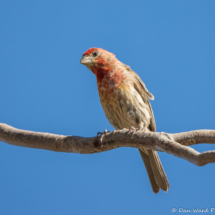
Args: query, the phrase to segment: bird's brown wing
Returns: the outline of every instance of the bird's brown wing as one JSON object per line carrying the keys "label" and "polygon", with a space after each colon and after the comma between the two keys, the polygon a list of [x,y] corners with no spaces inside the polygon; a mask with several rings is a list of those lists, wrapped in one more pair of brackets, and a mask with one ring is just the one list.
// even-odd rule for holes
{"label": "bird's brown wing", "polygon": [[145,85],[137,74],[127,66],[126,67],[127,71],[131,74],[129,76],[133,83],[134,87],[140,95],[142,98],[145,104],[147,104],[149,108],[151,119],[150,124],[148,128],[151,131],[156,131],[156,126],[154,116],[151,105],[149,101],[149,99],[154,99],[154,97],[148,90]]}
{"label": "bird's brown wing", "polygon": [[[168,188],[169,190],[169,185],[168,180],[161,163],[158,155],[156,151],[151,150],[142,148],[143,149],[139,149],[142,159],[146,168],[149,179],[154,193],[158,193],[160,189],[162,189],[167,192]],[[131,75],[130,74],[130,79],[133,81],[134,87],[143,99],[144,103],[148,105],[150,111],[151,119],[150,124],[148,128],[151,132],[156,131],[156,126],[154,117],[151,105],[149,101],[149,98],[154,100],[154,97],[147,89],[145,85],[137,74],[128,67],[127,68],[127,69]]]}

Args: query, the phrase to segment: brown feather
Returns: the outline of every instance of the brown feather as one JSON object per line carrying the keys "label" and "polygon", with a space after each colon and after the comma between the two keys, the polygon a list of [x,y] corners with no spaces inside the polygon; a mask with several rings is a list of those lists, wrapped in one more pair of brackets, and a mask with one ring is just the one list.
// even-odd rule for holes
{"label": "brown feather", "polygon": [[[144,149],[139,149],[141,156],[147,171],[154,194],[155,193],[159,192],[160,188],[166,192],[169,188],[169,183],[166,175],[158,155],[156,151]],[[151,105],[149,101],[149,98],[154,99],[154,97],[147,89],[145,85],[137,74],[128,67],[127,66],[127,70],[133,75],[131,75],[134,87],[141,96],[145,104],[147,104],[149,108],[151,118],[150,123],[148,126],[148,130],[155,132],[156,130],[156,126],[154,116]]]}

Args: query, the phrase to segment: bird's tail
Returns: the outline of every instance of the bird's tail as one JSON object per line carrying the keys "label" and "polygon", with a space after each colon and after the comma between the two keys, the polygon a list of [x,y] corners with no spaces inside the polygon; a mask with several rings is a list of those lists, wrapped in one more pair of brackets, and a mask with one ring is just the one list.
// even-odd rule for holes
{"label": "bird's tail", "polygon": [[154,193],[158,193],[160,189],[164,190],[166,193],[169,188],[169,183],[167,177],[165,173],[158,155],[156,151],[146,149],[142,148],[144,149],[139,149],[139,151],[141,155],[143,161],[147,171],[152,188],[152,189]]}

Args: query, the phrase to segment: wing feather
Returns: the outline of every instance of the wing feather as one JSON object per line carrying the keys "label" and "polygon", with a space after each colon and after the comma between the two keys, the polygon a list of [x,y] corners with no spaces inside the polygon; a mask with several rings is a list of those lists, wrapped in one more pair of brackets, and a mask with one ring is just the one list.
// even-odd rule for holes
{"label": "wing feather", "polygon": [[150,126],[149,124],[149,129],[152,131],[156,131],[156,126],[154,116],[151,105],[149,101],[149,99],[154,100],[154,96],[150,93],[143,82],[137,74],[126,65],[125,66],[127,70],[130,74],[130,80],[132,80],[134,87],[140,95],[144,102],[144,103],[148,105],[150,111],[151,121]]}

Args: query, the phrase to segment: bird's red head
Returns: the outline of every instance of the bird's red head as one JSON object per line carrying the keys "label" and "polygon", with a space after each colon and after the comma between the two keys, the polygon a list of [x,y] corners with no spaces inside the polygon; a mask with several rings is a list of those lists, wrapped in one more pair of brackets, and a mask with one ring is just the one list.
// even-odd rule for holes
{"label": "bird's red head", "polygon": [[100,73],[105,71],[107,72],[111,70],[111,68],[117,60],[115,57],[115,55],[103,49],[99,48],[90,48],[84,53],[80,62],[82,64],[86,66],[96,75],[97,75],[99,71]]}
{"label": "bird's red head", "polygon": [[[83,55],[84,56],[88,56],[92,54],[94,53],[92,52],[98,52],[100,49],[101,48],[91,48],[87,50]],[[103,49],[101,49],[101,50],[102,50]]]}

